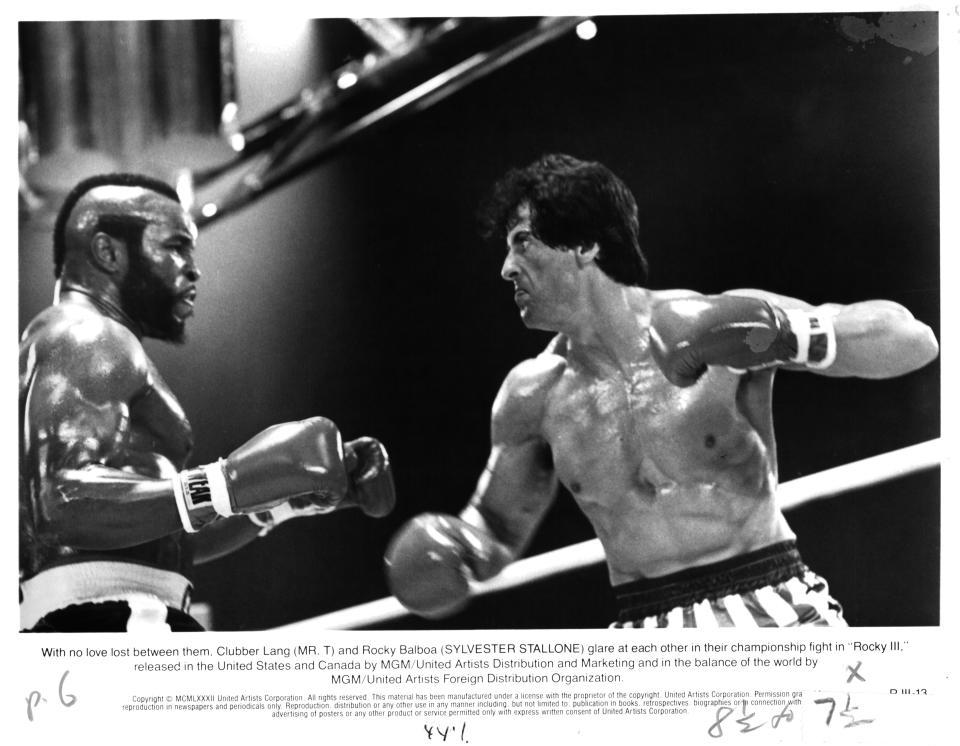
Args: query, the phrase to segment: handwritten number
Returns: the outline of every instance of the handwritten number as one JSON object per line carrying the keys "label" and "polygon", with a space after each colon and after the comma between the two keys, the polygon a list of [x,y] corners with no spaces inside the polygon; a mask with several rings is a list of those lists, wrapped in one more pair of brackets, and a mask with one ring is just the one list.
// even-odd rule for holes
{"label": "handwritten number", "polygon": [[70,670],[66,670],[61,678],[59,686],[59,692],[60,702],[67,707],[73,706],[76,702],[77,698],[74,694],[67,694],[66,696],[69,700],[65,698],[63,687],[64,683]]}
{"label": "handwritten number", "polygon": [[[874,719],[858,718],[853,714],[859,707],[852,705],[852,697],[848,693],[845,706],[839,714],[850,721],[843,726],[847,728],[874,722]],[[715,722],[708,730],[708,734],[713,738],[719,738],[723,736],[722,723],[733,714],[734,708],[723,706],[717,709]],[[741,708],[742,716],[735,721],[742,726],[740,733],[748,733],[762,727],[763,723],[756,725],[751,725],[751,720],[756,713],[747,711],[747,701],[743,699]],[[769,720],[774,730],[780,725],[782,721],[793,722],[795,715],[789,703],[783,707],[780,713]],[[829,709],[826,716],[826,725],[830,727],[836,708],[836,700],[830,696],[814,700],[814,704],[829,704]]]}
{"label": "handwritten number", "polygon": [[722,706],[717,709],[717,717],[716,721],[708,730],[708,734],[713,738],[718,738],[723,736],[721,723],[734,712],[733,708]]}
{"label": "handwritten number", "polygon": [[755,713],[751,712],[748,716],[747,711],[747,701],[743,699],[742,706],[743,717],[737,720],[738,723],[743,726],[741,732],[744,733],[750,732],[763,726],[760,725],[750,727],[750,719],[754,717]]}
{"label": "handwritten number", "polygon": [[[29,693],[25,699],[28,721],[33,722],[35,709],[43,702],[47,701],[37,689]],[[71,707],[76,703],[77,697],[73,694],[64,691],[64,685],[70,670],[65,670],[59,682],[58,694],[60,703],[65,707]]]}
{"label": "handwritten number", "polygon": [[823,704],[829,702],[830,704],[830,709],[826,719],[826,725],[830,725],[835,708],[836,704],[835,700],[832,698],[823,698],[814,700],[814,704]]}
{"label": "handwritten number", "polygon": [[849,718],[851,722],[847,723],[844,727],[847,728],[856,726],[862,724],[874,722],[872,719],[855,719],[851,712],[860,708],[856,707],[851,707],[851,697],[848,693],[845,709],[841,712],[841,716]]}

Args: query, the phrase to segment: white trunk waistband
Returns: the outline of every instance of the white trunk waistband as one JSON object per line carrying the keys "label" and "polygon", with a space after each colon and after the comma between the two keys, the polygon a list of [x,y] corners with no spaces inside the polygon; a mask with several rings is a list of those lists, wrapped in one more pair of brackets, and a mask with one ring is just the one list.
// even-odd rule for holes
{"label": "white trunk waistband", "polygon": [[178,573],[131,563],[111,561],[89,561],[68,564],[48,569],[19,584],[24,598],[20,604],[21,629],[31,629],[45,615],[72,605],[95,602],[140,600],[145,596],[155,599],[164,605],[188,612],[191,582]]}

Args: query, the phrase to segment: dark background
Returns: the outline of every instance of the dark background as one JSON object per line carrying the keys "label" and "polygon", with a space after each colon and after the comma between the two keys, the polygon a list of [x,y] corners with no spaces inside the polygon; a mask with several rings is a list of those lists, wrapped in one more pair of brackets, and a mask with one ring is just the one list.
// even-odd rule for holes
{"label": "dark background", "polygon": [[[458,512],[469,497],[488,454],[490,406],[509,368],[542,349],[550,336],[524,329],[499,270],[504,253],[477,238],[473,211],[489,186],[505,170],[555,150],[606,163],[633,189],[640,207],[642,244],[651,262],[653,288],[685,287],[708,293],[736,287],[758,287],[820,303],[885,298],[902,303],[939,334],[938,57],[877,38],[857,42],[840,32],[838,15],[600,17],[598,38],[586,43],[570,34],[461,91],[435,108],[392,126],[248,208],[205,228],[200,241],[201,295],[186,347],[147,346],[190,416],[199,443],[191,463],[209,463],[272,423],[322,414],[336,421],[347,439],[370,433],[385,442],[393,460],[400,503],[390,517],[376,521],[351,511],[285,525],[265,539],[196,571],[197,599],[211,604],[217,630],[261,629],[289,623],[384,596],[381,552],[399,525],[422,510]],[[807,563],[828,580],[851,625],[927,625],[939,623],[939,470],[803,506],[787,514]],[[887,381],[842,380],[782,372],[775,387],[781,481],[939,436],[939,364]],[[537,628],[606,626],[615,616],[604,568],[597,566],[480,599],[459,615],[439,623],[407,618],[382,628]],[[53,283],[48,236],[34,226],[21,230],[20,327],[50,301]],[[531,555],[592,537],[570,496],[561,494],[530,549]]]}

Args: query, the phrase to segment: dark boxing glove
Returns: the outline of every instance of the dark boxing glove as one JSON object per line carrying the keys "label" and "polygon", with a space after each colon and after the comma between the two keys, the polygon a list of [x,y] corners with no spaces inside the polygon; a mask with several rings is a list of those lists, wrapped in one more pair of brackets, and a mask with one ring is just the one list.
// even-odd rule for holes
{"label": "dark boxing glove", "polygon": [[493,576],[512,559],[505,547],[485,531],[478,529],[455,516],[439,514],[423,514],[412,519],[401,528],[390,542],[385,555],[385,566],[388,584],[393,595],[410,611],[427,618],[439,618],[451,615],[465,606],[469,598],[471,580],[483,580]]}
{"label": "dark boxing glove", "polygon": [[834,362],[836,351],[836,340],[831,318],[827,313],[795,309],[783,310],[763,300],[744,296],[721,295],[674,299],[657,303],[652,309],[649,333],[652,354],[665,377],[677,386],[685,387],[694,384],[710,365],[722,365],[738,371],[762,368],[785,363],[795,363],[822,370]]}
{"label": "dark boxing glove", "polygon": [[291,519],[327,513],[340,508],[358,507],[367,515],[373,517],[383,517],[391,512],[395,504],[395,492],[389,460],[385,447],[377,440],[366,436],[343,444],[343,460],[347,475],[347,493],[339,503],[318,501],[306,496],[294,497],[268,510],[249,514],[251,521],[262,527],[259,536],[264,536],[277,526]]}
{"label": "dark boxing glove", "polygon": [[367,515],[373,517],[383,517],[391,512],[395,504],[395,491],[389,457],[385,448],[381,442],[371,437],[362,437],[344,444],[344,460],[347,469],[348,483],[348,493],[341,506],[357,506]]}
{"label": "dark boxing glove", "polygon": [[302,511],[323,512],[334,509],[347,495],[349,484],[340,434],[335,424],[323,416],[276,425],[260,433],[218,462],[180,472],[172,481],[182,523],[187,531],[195,531],[220,516],[229,516],[264,511],[285,502]]}

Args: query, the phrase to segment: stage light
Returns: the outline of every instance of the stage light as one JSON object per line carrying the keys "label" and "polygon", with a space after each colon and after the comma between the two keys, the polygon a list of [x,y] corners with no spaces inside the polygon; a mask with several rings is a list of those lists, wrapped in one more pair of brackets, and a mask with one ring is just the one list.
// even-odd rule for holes
{"label": "stage light", "polygon": [[591,20],[586,20],[576,26],[576,33],[579,38],[583,40],[591,40],[596,36],[597,32],[596,24]]}
{"label": "stage light", "polygon": [[339,75],[337,79],[337,87],[343,90],[350,88],[358,82],[358,77],[355,72],[347,71]]}

